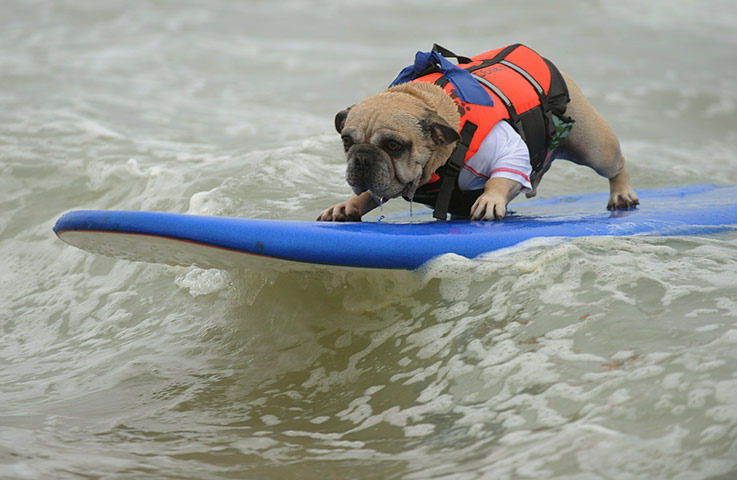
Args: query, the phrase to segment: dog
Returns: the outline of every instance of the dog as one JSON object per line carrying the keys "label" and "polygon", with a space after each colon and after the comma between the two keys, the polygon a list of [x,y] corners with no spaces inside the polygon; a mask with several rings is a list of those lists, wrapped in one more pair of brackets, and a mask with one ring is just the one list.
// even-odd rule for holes
{"label": "dog", "polygon": [[[431,180],[438,169],[446,164],[461,140],[460,126],[467,102],[458,99],[459,84],[444,88],[436,82],[411,81],[397,84],[338,113],[335,118],[335,126],[342,139],[347,161],[346,180],[355,193],[351,198],[328,208],[319,215],[317,221],[360,221],[363,215],[388,200],[401,195],[410,200]],[[506,215],[508,203],[521,192],[534,197],[541,179],[554,159],[562,158],[591,168],[610,182],[610,196],[606,207],[611,210],[636,208],[640,201],[632,188],[618,139],[609,125],[585,97],[576,83],[547,60],[539,57],[548,64],[552,77],[559,78],[569,103],[563,103],[564,114],[569,117],[573,125],[567,136],[556,146],[543,151],[536,171],[530,167],[531,155],[511,130],[512,122],[507,119],[494,125],[492,132],[500,129],[506,140],[517,144],[516,151],[526,155],[527,168],[495,168],[502,173],[490,175],[473,171],[471,178],[478,183],[474,196],[459,214],[474,220],[500,220]],[[435,64],[435,75],[450,77],[461,65],[455,66],[432,51],[424,57],[426,64],[419,65],[417,59],[413,70]],[[523,49],[514,47],[505,59],[514,58],[513,54],[522,55]],[[490,155],[481,147],[474,155]],[[459,179],[455,189],[464,189]],[[518,82],[527,81],[520,74]],[[477,75],[474,82],[484,81]],[[473,62],[477,59],[458,58]],[[496,159],[487,159],[493,165]]]}

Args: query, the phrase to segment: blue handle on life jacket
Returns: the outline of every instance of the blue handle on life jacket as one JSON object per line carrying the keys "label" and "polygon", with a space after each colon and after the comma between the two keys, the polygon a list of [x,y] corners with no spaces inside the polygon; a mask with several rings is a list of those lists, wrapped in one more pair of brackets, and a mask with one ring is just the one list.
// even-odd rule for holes
{"label": "blue handle on life jacket", "polygon": [[390,87],[409,82],[419,77],[430,65],[434,63],[438,65],[440,69],[440,73],[447,78],[449,82],[453,84],[460,99],[465,102],[478,105],[493,106],[493,101],[487,92],[473,77],[469,72],[453,64],[444,57],[438,51],[424,52],[418,51],[415,57],[415,63],[403,69],[397,77],[391,84]]}

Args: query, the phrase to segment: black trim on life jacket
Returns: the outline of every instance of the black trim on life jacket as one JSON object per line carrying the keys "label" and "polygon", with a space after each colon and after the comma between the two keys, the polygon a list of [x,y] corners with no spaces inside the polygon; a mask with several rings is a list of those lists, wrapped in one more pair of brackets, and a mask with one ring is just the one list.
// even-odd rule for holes
{"label": "black trim on life jacket", "polygon": [[518,43],[507,46],[503,49],[496,55],[490,59],[484,60],[478,65],[467,69],[471,73],[477,70],[485,68],[496,64],[500,62],[504,59],[510,54],[518,47],[522,46],[522,44]]}
{"label": "black trim on life jacket", "polygon": [[450,58],[456,58],[459,64],[473,63],[473,61],[471,58],[463,56],[457,55],[448,49],[437,44],[433,44],[432,52],[433,51],[440,53],[443,57]]}
{"label": "black trim on life jacket", "polygon": [[[437,44],[433,44],[432,51],[435,51],[439,53],[444,57],[449,58],[455,58],[459,64],[463,64],[472,63],[473,61],[471,58],[463,56],[457,55],[448,49]],[[439,73],[441,70],[439,65],[435,62],[428,65],[417,77],[421,77],[435,73]],[[447,78],[446,81],[447,84]]]}
{"label": "black trim on life jacket", "polygon": [[457,179],[459,174],[465,163],[465,159],[467,152],[477,128],[474,123],[467,121],[461,130],[460,135],[460,139],[451,155],[444,165],[440,189],[438,193],[433,216],[437,219],[446,220],[452,192],[457,188]]}

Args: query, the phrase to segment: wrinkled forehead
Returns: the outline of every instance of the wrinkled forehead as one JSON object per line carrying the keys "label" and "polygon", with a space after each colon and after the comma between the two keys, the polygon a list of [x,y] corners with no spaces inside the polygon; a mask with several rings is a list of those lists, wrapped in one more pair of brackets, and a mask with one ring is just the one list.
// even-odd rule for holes
{"label": "wrinkled forehead", "polygon": [[420,120],[427,110],[426,106],[409,95],[386,93],[380,93],[358,103],[352,107],[346,120],[345,129],[362,130],[364,134],[369,135],[378,130],[391,130],[401,133],[407,134],[420,128]]}

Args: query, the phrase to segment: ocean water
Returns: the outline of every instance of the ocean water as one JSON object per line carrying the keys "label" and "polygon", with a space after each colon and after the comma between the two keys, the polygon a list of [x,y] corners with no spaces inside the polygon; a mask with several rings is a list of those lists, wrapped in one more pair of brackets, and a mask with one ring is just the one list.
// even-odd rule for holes
{"label": "ocean water", "polygon": [[[312,219],[327,206],[349,196],[340,141],[332,126],[335,112],[385,87],[401,68],[434,42],[470,55],[517,41],[532,46],[572,76],[618,133],[636,189],[695,183],[737,184],[737,8],[732,1],[506,2],[366,1],[88,0],[1,0],[0,15],[0,479],[543,479],[737,479],[737,234],[662,238],[596,238],[554,243],[539,241],[475,260],[440,258],[419,272],[207,270],[128,262],[88,254],[58,241],[51,229],[58,216],[72,209],[134,209],[267,218]],[[554,166],[539,188],[542,196],[606,190],[608,183],[589,170],[562,162]],[[408,211],[408,204],[398,199],[385,206],[385,213]]]}

